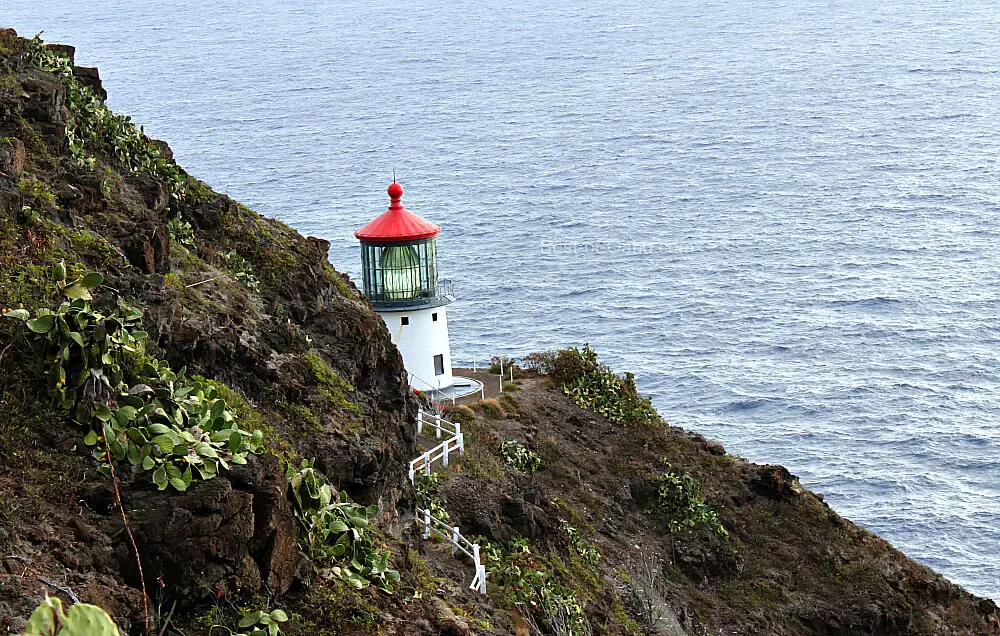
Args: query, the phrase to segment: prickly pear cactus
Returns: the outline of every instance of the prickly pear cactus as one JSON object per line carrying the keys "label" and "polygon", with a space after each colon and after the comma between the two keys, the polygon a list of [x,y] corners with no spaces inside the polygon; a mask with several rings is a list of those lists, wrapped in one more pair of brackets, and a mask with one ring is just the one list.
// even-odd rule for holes
{"label": "prickly pear cactus", "polygon": [[89,604],[77,604],[72,606],[67,613],[64,613],[60,599],[47,597],[43,602],[31,615],[22,636],[120,636],[120,632],[108,614],[102,608]]}

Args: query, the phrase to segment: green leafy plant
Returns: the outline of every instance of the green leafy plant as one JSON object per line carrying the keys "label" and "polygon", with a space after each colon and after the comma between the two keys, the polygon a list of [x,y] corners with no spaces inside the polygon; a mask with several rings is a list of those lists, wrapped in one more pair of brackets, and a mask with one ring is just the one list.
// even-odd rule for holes
{"label": "green leafy plant", "polygon": [[34,611],[29,618],[22,633],[23,636],[118,636],[120,632],[108,614],[98,606],[82,603],[71,606],[68,611],[64,612],[60,599],[47,596]]}
{"label": "green leafy plant", "polygon": [[657,498],[655,503],[647,512],[665,523],[668,531],[675,534],[696,527],[705,527],[721,538],[728,536],[728,532],[722,525],[717,515],[700,495],[698,484],[689,473],[675,469],[667,461],[662,462],[667,468],[657,479],[656,488]]}
{"label": "green leafy plant", "polygon": [[379,551],[373,542],[370,524],[377,512],[376,506],[365,507],[350,501],[345,492],[335,498],[333,489],[322,474],[315,470],[313,461],[303,460],[298,470],[288,464],[286,471],[293,502],[293,512],[297,521],[300,548],[313,560],[321,561],[329,559],[346,565],[336,565],[331,568],[333,574],[345,580],[353,587],[359,589],[372,585],[386,592],[392,592],[394,583],[400,580],[399,572],[388,568],[389,551]]}
{"label": "green leafy plant", "polygon": [[92,310],[90,305],[91,291],[104,281],[99,273],[89,273],[69,281],[64,261],[54,265],[52,276],[65,300],[57,310],[39,309],[33,319],[25,309],[8,310],[3,315],[7,317],[21,319],[31,334],[43,343],[43,357],[47,362],[46,374],[49,379],[50,389],[60,406],[67,411],[73,408],[82,397],[92,402],[108,401],[113,393],[124,388],[124,366],[127,358],[139,356],[144,352],[145,333],[137,328],[142,316],[141,311],[121,302],[116,311],[108,315]]}
{"label": "green leafy plant", "polygon": [[288,621],[288,616],[286,612],[280,609],[276,609],[269,612],[261,610],[257,610],[246,613],[241,619],[238,625],[241,632],[237,633],[229,632],[234,636],[277,636],[280,632],[280,624]]}
{"label": "green leafy plant", "polygon": [[511,468],[528,475],[534,474],[542,465],[542,460],[539,455],[516,440],[506,439],[501,444],[501,454],[504,460]]}
{"label": "green leafy plant", "polygon": [[[245,464],[248,453],[262,453],[263,433],[258,430],[250,433],[239,428],[231,411],[213,386],[187,378],[183,369],[175,374],[165,361],[155,361],[144,366],[143,374],[152,385],[138,385],[132,388],[129,395],[118,396],[116,410],[99,403],[95,409],[95,417],[102,422],[102,434],[108,441],[113,459],[154,471],[151,478],[161,491],[171,486],[180,491],[186,490],[193,481],[195,473],[203,480],[214,478],[221,467],[228,469],[230,464]],[[95,446],[102,438],[93,429],[84,439],[85,444]],[[104,450],[98,445],[94,454],[103,461],[110,461]]]}
{"label": "green leafy plant", "polygon": [[416,494],[416,503],[417,507],[428,510],[430,514],[439,520],[446,522],[450,520],[450,516],[438,497],[438,493],[441,477],[441,473],[433,473],[429,474],[422,471],[417,471],[414,475],[414,486]]}
{"label": "green leafy plant", "polygon": [[221,258],[226,262],[226,269],[240,282],[252,291],[259,291],[260,284],[253,272],[252,264],[240,255],[234,249],[220,254]]}
{"label": "green leafy plant", "polygon": [[131,173],[148,175],[167,184],[173,198],[183,198],[187,188],[188,178],[172,159],[163,155],[159,146],[145,135],[143,129],[134,124],[129,116],[116,114],[96,95],[92,88],[81,83],[74,74],[71,60],[62,53],[46,48],[38,33],[27,45],[27,58],[40,69],[58,76],[66,89],[66,103],[73,116],[67,126],[66,132],[71,156],[75,164],[81,167],[95,167],[96,157],[105,156],[115,159]]}
{"label": "green leafy plant", "polygon": [[571,551],[583,558],[586,563],[592,567],[597,567],[601,559],[601,555],[597,549],[592,545],[584,543],[578,529],[564,520],[561,520],[562,527],[567,536],[569,546]]}
{"label": "green leafy plant", "polygon": [[100,274],[89,273],[68,281],[64,263],[54,266],[53,276],[66,299],[57,310],[39,309],[34,318],[24,309],[5,310],[3,316],[22,320],[29,334],[42,343],[42,353],[51,392],[59,406],[88,428],[83,443],[95,447],[94,456],[104,464],[100,470],[110,476],[110,461],[124,461],[143,470],[153,471],[152,479],[161,490],[171,486],[183,492],[192,483],[195,473],[202,479],[212,479],[220,468],[246,463],[247,454],[263,452],[263,433],[258,430],[251,432],[240,429],[233,412],[219,396],[215,386],[186,377],[184,368],[174,373],[166,362],[145,354],[147,334],[141,330],[142,311],[120,302],[116,311],[106,315],[90,307],[91,291],[104,281]]}
{"label": "green leafy plant", "polygon": [[185,246],[192,246],[194,243],[194,233],[193,228],[190,223],[181,219],[173,219],[167,222],[167,228],[171,241],[177,244]]}

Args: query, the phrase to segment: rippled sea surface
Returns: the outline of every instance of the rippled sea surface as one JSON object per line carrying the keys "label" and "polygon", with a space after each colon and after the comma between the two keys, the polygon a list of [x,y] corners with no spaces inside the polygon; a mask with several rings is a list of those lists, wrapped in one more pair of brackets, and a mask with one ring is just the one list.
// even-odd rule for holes
{"label": "rippled sea surface", "polygon": [[1000,13],[992,0],[811,2],[571,0],[519,3],[484,0],[370,2],[6,0],[0,8],[2,25],[77,45],[79,62],[99,65],[113,105],[171,144],[181,164],[210,184],[260,211],[332,241],[331,260],[339,269],[358,272],[359,253],[351,232],[384,209],[393,167],[405,187],[407,207],[442,224],[441,267],[461,296],[449,314],[455,358],[462,361],[588,342],[619,370],[631,370],[670,421],[721,440],[732,453],[786,466],[842,513],[973,591],[1000,600],[1000,276],[998,154],[1000,147]]}

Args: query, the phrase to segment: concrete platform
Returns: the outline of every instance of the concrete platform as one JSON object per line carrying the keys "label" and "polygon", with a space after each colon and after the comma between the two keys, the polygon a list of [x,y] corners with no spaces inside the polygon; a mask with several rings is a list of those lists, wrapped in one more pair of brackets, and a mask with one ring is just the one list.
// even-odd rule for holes
{"label": "concrete platform", "polygon": [[451,402],[467,396],[480,396],[484,387],[483,382],[474,378],[466,377],[457,374],[453,376],[453,383],[451,387],[425,392],[432,401],[444,403]]}

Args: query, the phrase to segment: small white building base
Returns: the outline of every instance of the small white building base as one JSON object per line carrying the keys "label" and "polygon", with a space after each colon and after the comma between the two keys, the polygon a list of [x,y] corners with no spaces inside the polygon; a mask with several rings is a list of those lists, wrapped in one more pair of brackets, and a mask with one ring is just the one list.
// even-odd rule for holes
{"label": "small white building base", "polygon": [[401,353],[409,378],[409,383],[412,388],[426,392],[446,390],[454,384],[452,372],[446,305],[441,306],[400,311],[378,311],[380,316],[386,324],[393,342]]}

